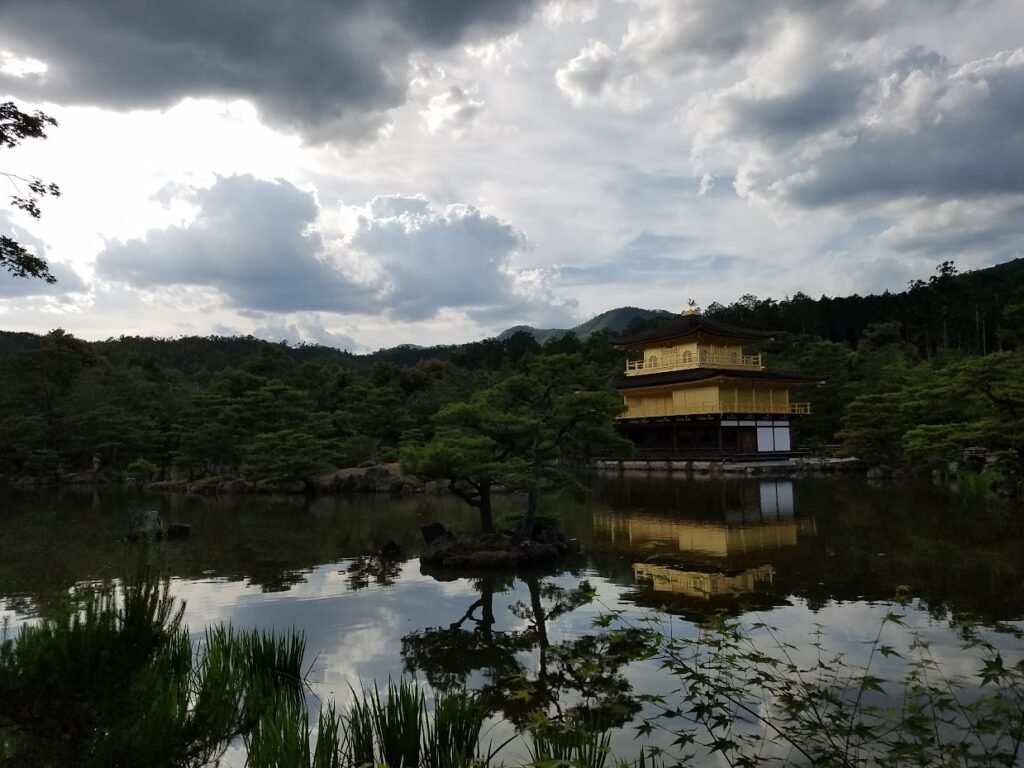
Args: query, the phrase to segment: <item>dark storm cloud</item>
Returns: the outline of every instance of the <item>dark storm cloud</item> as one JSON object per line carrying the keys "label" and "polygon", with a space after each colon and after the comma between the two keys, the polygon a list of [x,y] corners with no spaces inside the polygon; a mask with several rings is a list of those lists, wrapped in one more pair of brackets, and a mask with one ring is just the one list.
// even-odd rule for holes
{"label": "dark storm cloud", "polygon": [[313,229],[319,212],[313,196],[284,181],[270,182],[247,176],[220,177],[210,189],[195,191],[192,200],[201,210],[192,224],[149,232],[144,238],[110,244],[97,258],[96,271],[100,277],[142,288],[176,285],[211,286],[227,296],[234,306],[276,312],[303,310],[357,311],[370,305],[370,290],[346,278],[325,254],[321,236]]}
{"label": "dark storm cloud", "polygon": [[826,70],[799,89],[776,96],[759,99],[750,99],[739,96],[733,97],[730,111],[734,122],[731,130],[736,134],[759,138],[767,142],[786,142],[800,139],[812,132],[824,130],[858,111],[858,100],[871,79],[863,72],[852,70]]}
{"label": "dark storm cloud", "polygon": [[299,131],[314,142],[342,136],[356,139],[372,133],[385,120],[384,112],[403,103],[408,85],[408,57],[412,52],[442,49],[480,37],[503,33],[525,19],[537,0],[296,0],[286,3],[279,0],[46,0],[6,0],[0,7],[0,49],[44,61],[49,68],[45,75],[16,77],[0,74],[0,90],[24,98],[67,104],[98,105],[117,109],[167,107],[186,97],[234,97],[252,100],[270,123]]}
{"label": "dark storm cloud", "polygon": [[656,0],[644,4],[617,45],[593,40],[556,74],[556,83],[577,103],[605,98],[614,102],[621,88],[633,89],[648,76],[683,76],[712,71],[768,48],[798,24],[810,32],[824,50],[837,49],[866,40],[893,26],[943,16],[966,4],[970,0],[877,0],[873,2],[853,2],[845,0]]}
{"label": "dark storm cloud", "polygon": [[[454,204],[440,209],[421,197],[379,196],[366,204],[350,232],[339,233],[329,249],[318,229],[320,212],[315,196],[281,180],[271,182],[248,176],[220,177],[210,189],[173,188],[169,194],[190,201],[200,209],[192,223],[149,232],[144,238],[110,244],[96,259],[97,276],[143,289],[177,285],[212,288],[223,294],[239,313],[261,320],[284,313],[332,312],[346,314],[387,314],[402,321],[432,319],[442,308],[460,309],[478,320],[563,315],[572,308],[549,294],[544,274],[515,267],[516,252],[527,243],[525,235],[509,223],[469,205]],[[313,330],[319,321],[299,325],[303,338],[318,338]],[[351,276],[356,270],[369,276],[359,281]]]}
{"label": "dark storm cloud", "polygon": [[372,200],[348,241],[348,247],[384,266],[387,285],[384,298],[387,308],[394,316],[404,320],[421,320],[434,316],[440,307],[464,309],[474,316],[513,317],[529,308],[532,297],[520,291],[512,259],[517,250],[525,245],[525,235],[510,224],[495,216],[485,214],[475,207],[461,204],[438,208],[420,197],[382,196]]}
{"label": "dark storm cloud", "polygon": [[[863,121],[849,132],[844,145],[824,151],[810,167],[804,168],[781,185],[789,199],[802,206],[814,207],[861,199],[887,199],[916,196],[943,199],[1024,193],[1024,133],[1021,128],[1021,117],[1024,113],[1024,48],[942,73],[923,69],[910,71],[897,86],[897,96],[882,104],[888,109],[877,111],[889,120]],[[924,94],[924,106],[918,106]]]}
{"label": "dark storm cloud", "polygon": [[996,262],[1018,257],[1024,250],[1024,230],[1021,225],[1024,220],[1024,203],[1012,202],[1006,205],[991,201],[950,202],[935,208],[930,208],[906,219],[882,233],[881,238],[884,243],[899,252],[930,257],[936,259],[974,253],[986,254]]}

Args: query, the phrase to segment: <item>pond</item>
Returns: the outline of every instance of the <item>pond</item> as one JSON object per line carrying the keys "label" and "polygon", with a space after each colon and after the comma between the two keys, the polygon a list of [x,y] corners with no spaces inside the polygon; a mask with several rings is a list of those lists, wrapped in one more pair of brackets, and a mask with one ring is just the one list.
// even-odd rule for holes
{"label": "pond", "polygon": [[[306,633],[311,696],[345,703],[354,688],[407,674],[438,684],[457,681],[479,689],[511,674],[570,703],[588,695],[574,680],[570,647],[578,658],[598,616],[616,610],[627,623],[663,610],[675,632],[688,633],[712,610],[777,626],[780,637],[804,646],[820,626],[832,648],[857,656],[877,633],[892,597],[902,589],[912,597],[905,622],[931,639],[933,654],[952,674],[972,671],[952,624],[959,617],[1014,624],[1024,619],[1024,512],[975,497],[955,497],[936,487],[907,484],[871,485],[859,477],[792,479],[716,479],[638,473],[593,476],[593,495],[585,501],[550,499],[544,513],[558,518],[566,534],[580,541],[580,552],[554,573],[456,575],[421,572],[419,525],[438,520],[455,529],[473,529],[476,513],[455,498],[440,496],[295,499],[213,498],[72,491],[0,494],[0,616],[15,626],[47,611],[73,584],[125,576],[145,561],[170,576],[172,593],[187,602],[186,620],[197,637],[211,624],[229,621],[240,627],[300,628]],[[589,652],[608,660],[604,683],[613,696],[668,691],[665,675],[651,662],[615,666],[603,648],[594,645]],[[136,511],[156,508],[166,521],[190,524],[192,537],[143,550],[124,541],[128,519]],[[402,557],[390,563],[371,556],[389,538],[400,544]],[[617,732],[614,748],[626,754],[636,749],[631,728]],[[515,514],[523,501],[506,496],[497,500],[496,517]],[[1016,649],[1020,642],[1003,633],[996,640]],[[505,714],[516,719],[513,696]]]}

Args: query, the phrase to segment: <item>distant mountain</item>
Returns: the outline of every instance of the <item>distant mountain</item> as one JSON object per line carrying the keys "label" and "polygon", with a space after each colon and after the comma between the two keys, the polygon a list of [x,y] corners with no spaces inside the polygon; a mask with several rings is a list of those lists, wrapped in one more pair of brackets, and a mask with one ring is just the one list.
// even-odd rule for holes
{"label": "distant mountain", "polygon": [[620,307],[602,313],[572,329],[579,339],[584,340],[591,335],[600,331],[606,330],[612,333],[622,333],[635,319],[648,320],[662,316],[667,316],[673,314],[664,310],[651,310],[632,307]]}
{"label": "distant mountain", "polygon": [[581,340],[585,340],[593,334],[605,330],[614,333],[619,333],[626,329],[635,319],[648,320],[656,317],[672,314],[662,310],[650,310],[633,307],[621,307],[604,312],[585,322],[570,329],[540,329],[524,325],[515,326],[504,331],[497,337],[500,342],[519,332],[530,333],[541,344],[552,338],[556,338],[571,332]]}
{"label": "distant mountain", "polygon": [[498,341],[504,341],[516,334],[522,332],[528,333],[534,337],[537,342],[542,344],[549,339],[562,336],[569,332],[569,329],[540,329],[525,325],[516,325],[504,331],[497,336]]}
{"label": "distant mountain", "polygon": [[[1005,312],[1024,305],[1024,257],[990,267],[958,274],[950,262],[944,262],[929,279],[914,281],[904,292],[815,298],[799,293],[780,300],[747,296],[729,305],[713,303],[704,309],[706,317],[743,327],[814,336],[855,346],[869,325],[887,322],[899,322],[904,338],[928,359],[944,348],[978,355],[1007,347],[1020,349],[1018,315]],[[291,345],[269,342],[252,336],[163,338],[123,336],[89,344],[117,364],[156,363],[192,375],[238,367],[260,353],[271,359],[283,353],[301,364],[334,364],[366,372],[381,361],[405,368],[431,358],[471,366],[502,365],[502,345],[491,338],[469,343],[423,347],[409,343],[362,355],[316,344]],[[603,330],[621,334],[636,320],[651,327],[676,315],[667,311],[620,307],[603,313],[571,329],[538,329],[522,325],[507,329],[496,338],[501,343],[521,330],[531,334],[540,343],[573,331],[582,341]],[[0,330],[0,371],[4,368],[6,358],[40,348],[41,335]]]}

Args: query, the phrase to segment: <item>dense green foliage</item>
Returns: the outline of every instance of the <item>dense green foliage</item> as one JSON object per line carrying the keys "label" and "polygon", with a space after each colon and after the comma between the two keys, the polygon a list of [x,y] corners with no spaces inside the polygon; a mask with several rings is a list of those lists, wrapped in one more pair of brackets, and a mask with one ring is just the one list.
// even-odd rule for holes
{"label": "dense green foliage", "polygon": [[912,281],[906,291],[879,295],[813,298],[801,293],[778,301],[749,294],[727,306],[713,304],[707,308],[707,315],[743,326],[773,329],[856,345],[868,327],[879,322],[899,322],[903,339],[913,345],[922,357],[929,358],[946,350],[983,354],[1000,349],[1008,340],[1004,335],[1013,320],[1005,314],[1006,306],[1022,302],[1024,283],[1024,257],[990,268],[959,274],[953,262],[943,262],[929,279]]}
{"label": "dense green foliage", "polygon": [[[361,356],[320,346],[273,344],[250,337],[159,339],[128,337],[87,344],[60,330],[43,335],[0,333],[0,476],[53,476],[95,469],[142,480],[241,477],[279,487],[293,487],[335,467],[398,459],[402,445],[409,469],[446,480],[478,506],[485,486],[504,485],[525,490],[559,484],[558,470],[591,449],[621,450],[607,433],[616,411],[611,383],[623,368],[625,354],[613,346],[617,336],[604,327],[581,340],[571,333],[539,344],[528,332],[446,348],[401,347]],[[814,450],[836,450],[871,462],[937,467],[960,457],[965,447],[1020,452],[1024,399],[1020,384],[1024,361],[1024,259],[962,275],[946,262],[929,281],[916,281],[905,293],[815,300],[799,295],[779,302],[748,296],[729,306],[710,306],[708,315],[743,325],[779,330],[774,338],[758,346],[771,370],[820,376],[826,382],[793,392],[793,399],[812,402],[812,415],[795,420],[798,445]],[[622,330],[626,336],[666,320],[653,312]],[[590,415],[560,436],[572,403]],[[537,384],[551,380],[556,396],[539,406]],[[999,466],[1014,467],[1020,460],[1009,453]]]}
{"label": "dense green foliage", "polygon": [[55,612],[11,637],[0,637],[0,765],[65,766],[202,766],[217,760],[232,739],[247,733],[283,699],[298,700],[302,693],[303,637],[291,631],[278,636],[219,627],[208,631],[197,654],[182,619],[183,608],[168,597],[167,584],[146,580],[121,588],[79,589]]}
{"label": "dense green foliage", "polygon": [[[561,363],[579,372],[576,382],[595,389],[587,407],[601,401],[601,426],[607,433],[616,398],[610,386],[614,366],[596,368],[583,362],[581,344],[560,342],[541,347],[523,333],[502,342],[491,340],[464,346],[450,360],[424,359],[403,367],[374,356],[371,360],[320,347],[290,347],[249,338],[160,340],[131,338],[88,344],[58,329],[42,337],[0,333],[0,468],[0,474],[52,476],[96,469],[142,480],[236,476],[280,486],[305,480],[317,473],[366,461],[395,461],[402,438],[423,442],[434,437],[434,417],[447,406],[483,398],[496,386],[510,387],[539,371],[544,362],[570,350],[579,356]],[[594,359],[608,358],[607,340]],[[585,433],[581,428],[570,432],[574,439]]]}

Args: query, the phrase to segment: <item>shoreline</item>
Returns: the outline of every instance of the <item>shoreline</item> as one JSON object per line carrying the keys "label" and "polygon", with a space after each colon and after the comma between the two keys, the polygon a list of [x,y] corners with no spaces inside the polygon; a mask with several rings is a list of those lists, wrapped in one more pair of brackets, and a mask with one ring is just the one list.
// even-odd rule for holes
{"label": "shoreline", "polygon": [[[91,472],[78,472],[60,476],[29,476],[0,478],[0,487],[25,490],[74,487],[83,488],[117,487],[143,490],[147,492],[183,494],[201,496],[297,495],[324,496],[359,494],[419,495],[448,493],[447,481],[425,481],[402,473],[397,463],[389,463],[363,467],[342,468],[303,480],[276,482],[264,480],[251,481],[231,475],[198,478],[145,481]],[[789,459],[739,462],[719,461],[597,460],[588,469],[600,473],[620,473],[665,472],[689,475],[761,475],[794,476],[805,473],[868,472],[867,466],[861,460],[801,457]],[[506,493],[506,489],[495,487],[493,493]]]}
{"label": "shoreline", "polygon": [[594,469],[603,472],[633,473],[638,472],[663,472],[693,475],[795,475],[807,472],[833,473],[838,472],[868,472],[867,463],[855,458],[830,458],[797,457],[754,461],[704,460],[595,460]]}
{"label": "shoreline", "polygon": [[[446,481],[425,481],[402,473],[397,463],[342,468],[302,480],[279,482],[246,480],[233,475],[148,482],[101,473],[79,472],[61,476],[0,477],[0,489],[27,491],[76,488],[82,490],[107,488],[142,491],[148,493],[212,497],[291,496],[321,497],[375,494],[397,496],[445,495],[450,492]],[[800,456],[756,461],[604,459],[594,461],[587,470],[604,475],[668,474],[688,478],[733,478],[744,477],[789,478],[836,475],[862,475],[870,482],[911,480],[930,476],[910,469],[869,464],[859,459]],[[1015,478],[986,477],[984,473],[968,472],[966,467],[949,467],[949,474],[929,472],[932,483],[948,484],[956,491],[991,491],[995,496],[1012,499],[1024,496],[1024,483]],[[500,494],[513,492],[497,485],[491,491]]]}

